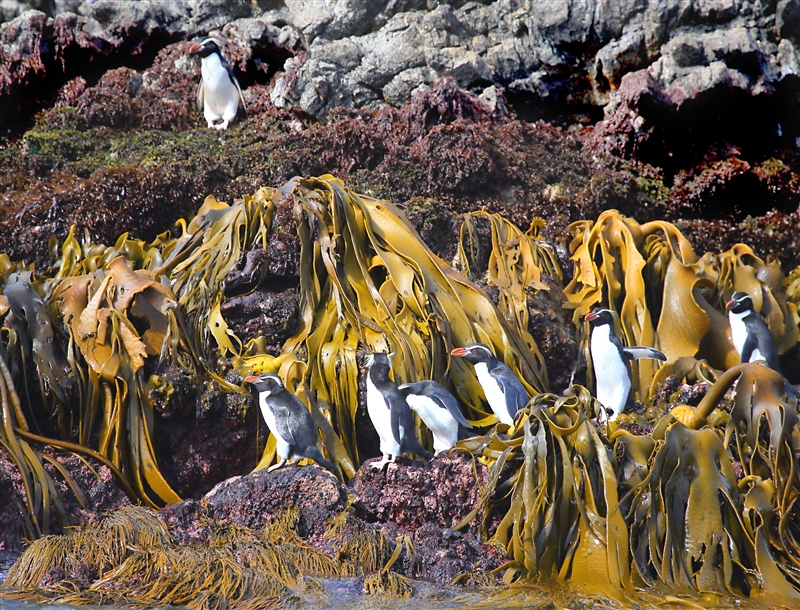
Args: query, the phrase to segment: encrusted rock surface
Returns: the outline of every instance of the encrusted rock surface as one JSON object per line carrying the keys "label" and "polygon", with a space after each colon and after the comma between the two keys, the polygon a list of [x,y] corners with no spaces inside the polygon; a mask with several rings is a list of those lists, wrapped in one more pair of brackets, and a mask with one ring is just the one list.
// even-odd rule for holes
{"label": "encrusted rock surface", "polygon": [[[61,473],[47,462],[44,466],[62,500],[68,522],[75,526],[84,524],[108,511],[131,505],[131,501],[116,483],[109,468],[89,457],[85,458],[86,462],[76,456],[50,450],[50,455],[60,463],[85,496],[85,506],[80,502]],[[31,535],[23,525],[22,511],[25,504],[24,484],[15,465],[0,450],[0,550],[9,551],[21,551],[25,540]],[[45,529],[44,524],[39,524],[43,532],[60,533],[61,529],[55,515],[53,507],[50,522]]]}
{"label": "encrusted rock surface", "polygon": [[[341,542],[363,527],[381,529],[391,545],[403,534],[410,535],[414,553],[403,553],[392,569],[404,575],[449,584],[457,575],[489,571],[504,562],[503,554],[495,548],[482,545],[472,531],[456,531],[450,528],[471,510],[477,502],[478,492],[471,459],[461,456],[441,456],[430,462],[402,460],[378,473],[366,462],[346,487],[331,474],[319,467],[286,466],[271,473],[262,470],[223,481],[200,500],[189,500],[166,506],[159,513],[177,542],[190,543],[207,539],[211,524],[230,524],[259,530],[271,519],[290,507],[299,509],[298,535],[321,550],[332,553],[337,544],[324,536],[334,519],[347,509],[346,523],[337,537]],[[478,465],[479,478],[486,480],[486,469]]]}

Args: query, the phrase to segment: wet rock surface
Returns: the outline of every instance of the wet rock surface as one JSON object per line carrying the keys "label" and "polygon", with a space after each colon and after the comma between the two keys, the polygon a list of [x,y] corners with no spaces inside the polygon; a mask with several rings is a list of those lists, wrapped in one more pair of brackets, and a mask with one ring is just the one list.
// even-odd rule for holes
{"label": "wet rock surface", "polygon": [[[299,509],[298,534],[319,549],[332,554],[348,540],[366,528],[377,528],[385,533],[392,548],[400,535],[410,535],[414,552],[404,550],[391,569],[403,575],[447,584],[461,574],[489,571],[504,562],[504,555],[495,548],[483,545],[469,530],[457,531],[449,528],[475,507],[477,492],[471,459],[461,456],[438,458],[428,463],[402,459],[382,472],[375,471],[366,462],[347,486],[340,483],[328,472],[318,467],[287,466],[270,473],[262,470],[223,481],[200,500],[189,500],[164,507],[159,513],[177,542],[190,543],[206,540],[212,525],[230,524],[259,530],[271,519],[290,507]],[[334,520],[348,510],[345,524],[334,540],[324,536]],[[485,479],[486,470],[479,466],[480,476]]]}
{"label": "wet rock surface", "polygon": [[357,498],[354,506],[357,517],[369,522],[393,522],[402,530],[409,531],[416,530],[428,522],[442,528],[451,528],[464,518],[478,503],[480,485],[485,484],[487,473],[484,467],[478,467],[476,475],[471,457],[459,455],[455,451],[451,456],[441,455],[430,461],[400,459],[397,464],[388,464],[381,472],[370,466],[377,462],[378,458],[365,462],[350,484]]}

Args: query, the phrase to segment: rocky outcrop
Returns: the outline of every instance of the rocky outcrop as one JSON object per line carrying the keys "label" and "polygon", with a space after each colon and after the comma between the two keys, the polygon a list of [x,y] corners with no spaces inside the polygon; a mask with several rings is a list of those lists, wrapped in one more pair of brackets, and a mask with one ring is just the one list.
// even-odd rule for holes
{"label": "rocky outcrop", "polygon": [[[211,33],[225,41],[229,58],[245,83],[266,82],[277,72],[268,94],[273,104],[323,118],[337,107],[356,108],[403,104],[419,89],[442,77],[453,77],[459,86],[479,91],[488,85],[504,88],[507,94],[568,105],[604,107],[613,102],[626,74],[645,69],[671,104],[678,106],[718,87],[742,91],[750,95],[772,94],[783,79],[800,74],[799,44],[800,3],[796,0],[671,0],[578,1],[502,0],[487,3],[467,2],[360,0],[286,0],[263,5],[214,1],[136,2],[48,2],[20,3],[2,13],[5,18],[17,17],[2,27],[4,69],[0,98],[12,98],[23,86],[42,85],[42,93],[51,95],[59,83],[71,80],[80,61],[92,61],[101,69],[114,69],[138,57],[145,64],[168,43]],[[58,15],[51,19],[41,11],[19,12],[26,5]]]}
{"label": "rocky outcrop", "polygon": [[[504,561],[503,554],[493,547],[483,546],[473,532],[460,532],[450,528],[476,506],[479,492],[471,459],[457,456],[447,457],[441,456],[430,462],[411,461],[403,458],[379,472],[364,464],[347,486],[340,483],[333,475],[318,467],[286,466],[272,473],[262,470],[222,482],[200,500],[190,500],[164,507],[159,513],[178,543],[196,543],[206,539],[214,526],[229,524],[259,531],[273,518],[290,508],[298,510],[296,532],[322,552],[333,553],[349,539],[368,528],[384,534],[392,548],[400,535],[408,535],[413,544],[414,553],[403,552],[392,569],[404,575],[440,583],[449,583],[458,575],[491,571]],[[325,535],[337,517],[344,520],[335,540]],[[478,476],[484,483],[487,475],[485,468],[477,465]]]}

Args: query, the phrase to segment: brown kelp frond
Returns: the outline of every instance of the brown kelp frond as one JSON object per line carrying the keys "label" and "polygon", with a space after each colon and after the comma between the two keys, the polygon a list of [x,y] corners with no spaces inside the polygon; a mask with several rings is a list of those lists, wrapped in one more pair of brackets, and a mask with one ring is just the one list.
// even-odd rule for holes
{"label": "brown kelp frond", "polygon": [[[730,339],[728,322],[724,312],[724,300],[738,289],[752,295],[758,311],[762,307],[782,354],[798,342],[796,304],[786,302],[779,293],[783,278],[778,265],[764,263],[749,247],[739,244],[727,252],[717,255],[709,253],[700,259],[675,226],[665,221],[653,221],[642,225],[611,210],[602,213],[596,221],[579,221],[569,226],[573,239],[570,245],[574,267],[574,278],[565,289],[576,325],[593,306],[602,304],[619,313],[620,329],[625,344],[657,347],[667,355],[670,362],[686,356],[704,360],[715,369],[724,370],[738,363],[739,357]],[[653,381],[656,364],[652,359],[633,362],[641,400]]]}
{"label": "brown kelp frond", "polygon": [[[549,290],[549,286],[541,281],[542,274],[546,273],[560,280],[563,276],[553,249],[535,237],[523,233],[513,224],[499,215],[485,212],[474,212],[463,215],[459,247],[459,256],[467,275],[473,278],[486,267],[488,283],[499,288],[498,307],[509,324],[518,329],[524,341],[538,361],[543,377],[540,389],[547,387],[546,370],[542,357],[535,342],[528,332],[529,314],[527,304],[528,290]],[[491,248],[489,252],[483,253],[476,223],[479,219],[489,222],[491,233]],[[540,226],[534,223],[532,230]]]}
{"label": "brown kelp frond", "polygon": [[[81,384],[82,395],[86,398],[78,432],[83,444],[88,444],[97,416],[101,418],[98,450],[129,478],[138,496],[150,504],[156,504],[149,494],[150,489],[163,501],[172,502],[179,499],[161,475],[158,468],[152,442],[153,418],[152,405],[142,370],[146,357],[160,356],[175,319],[176,299],[170,288],[156,280],[150,272],[131,269],[123,258],[119,257],[108,263],[106,269],[89,275],[66,278],[55,288],[53,297],[75,348],[71,363]],[[84,362],[88,367],[88,375],[81,370]]]}
{"label": "brown kelp frond", "polygon": [[390,570],[385,571],[381,570],[364,576],[362,589],[363,593],[370,595],[376,595],[406,598],[411,597],[413,593],[413,588],[411,584],[411,580]]}
{"label": "brown kelp frond", "polygon": [[[483,445],[482,454],[497,456],[490,469],[488,486],[494,495],[509,496],[510,506],[492,538],[506,547],[509,558],[505,580],[547,578],[580,580],[581,586],[599,592],[618,589],[628,582],[629,565],[626,524],[618,506],[617,483],[613,465],[604,442],[586,418],[593,413],[594,401],[585,388],[573,386],[561,397],[546,393],[535,396],[526,410],[518,414],[512,434],[502,435],[493,429]],[[467,516],[459,526],[474,518],[473,514]]]}
{"label": "brown kelp frond", "polygon": [[637,575],[646,586],[664,586],[675,592],[700,591],[717,591],[746,596],[759,587],[761,577],[754,562],[753,543],[742,520],[742,501],[731,461],[719,436],[712,429],[690,430],[678,422],[667,429],[663,443],[657,450],[649,475],[635,489],[635,496],[630,511],[631,522],[630,543]]}
{"label": "brown kelp frond", "polygon": [[126,604],[147,607],[152,607],[165,604],[184,605],[190,608],[215,608],[236,607],[239,601],[253,597],[261,597],[269,599],[290,599],[295,595],[289,588],[262,569],[243,566],[233,549],[178,546],[152,551],[135,551],[118,566],[93,583],[90,587],[74,595],[57,598],[58,603],[81,604],[92,604],[97,595],[116,594],[125,599]]}
{"label": "brown kelp frond", "polygon": [[339,565],[342,576],[355,576],[382,569],[392,556],[393,548],[388,538],[382,530],[371,526],[344,513],[335,519],[326,533],[325,538],[331,541],[333,550],[335,554],[334,559]]}
{"label": "brown kelp frond", "polygon": [[47,536],[34,540],[8,572],[5,586],[17,588],[35,588],[45,575],[54,568],[61,568],[68,574],[76,571],[81,564],[89,564],[101,575],[117,566],[135,549],[163,549],[171,543],[171,538],[165,525],[152,511],[143,508],[127,507],[106,515],[98,521],[68,535]]}
{"label": "brown kelp frond", "polygon": [[[317,179],[295,180],[290,192],[294,200],[301,247],[300,269],[301,325],[296,335],[285,342],[277,368],[288,386],[315,411],[319,407],[356,463],[360,461],[355,433],[358,386],[357,349],[393,353],[392,370],[397,383],[426,379],[448,379],[474,419],[493,418],[483,405],[483,395],[471,365],[449,359],[451,348],[479,341],[488,344],[523,379],[536,390],[546,387],[542,360],[522,338],[521,330],[505,320],[485,294],[432,253],[396,205],[353,193],[331,175]],[[325,443],[332,455],[337,446]],[[262,466],[272,457],[265,455]]]}

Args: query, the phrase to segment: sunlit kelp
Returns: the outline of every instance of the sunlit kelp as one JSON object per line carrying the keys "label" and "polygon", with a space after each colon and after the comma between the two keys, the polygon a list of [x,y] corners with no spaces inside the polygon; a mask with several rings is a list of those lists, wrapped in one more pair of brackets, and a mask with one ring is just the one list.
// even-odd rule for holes
{"label": "sunlit kelp", "polygon": [[[769,325],[784,353],[797,343],[797,313],[794,305],[772,296],[783,280],[779,267],[763,263],[748,246],[740,245],[717,256],[710,253],[700,258],[673,224],[663,221],[652,221],[642,225],[612,210],[601,213],[596,222],[579,221],[572,224],[570,250],[575,265],[573,279],[565,289],[576,324],[595,305],[602,304],[617,312],[625,344],[657,347],[668,356],[668,368],[679,358],[705,359],[713,368],[724,370],[738,362],[738,356],[730,340],[728,323],[723,311],[724,300],[738,289],[753,294],[758,303],[769,303],[764,312],[774,318]],[[654,378],[656,362],[645,360],[632,363],[639,398],[645,400]]]}
{"label": "sunlit kelp", "polygon": [[[576,581],[582,587],[600,592],[624,586],[628,580],[629,563],[626,525],[618,508],[617,482],[612,463],[603,441],[589,421],[594,409],[593,399],[583,387],[573,385],[562,398],[551,394],[538,394],[519,418],[512,435],[503,435],[494,430],[486,436],[465,441],[462,445],[493,459],[487,486],[482,492],[481,509],[507,495],[511,505],[490,540],[506,547],[509,558],[505,576],[509,582],[516,578],[528,580],[542,577]],[[478,512],[477,508],[460,523],[465,526]]]}
{"label": "sunlit kelp", "polygon": [[[736,289],[760,296],[761,309],[784,353],[797,343],[796,273],[787,279],[741,244],[725,253],[698,258],[674,226],[663,221],[640,225],[613,212],[573,226],[575,275],[566,291],[577,318],[598,302],[614,307],[628,343],[658,345],[671,361],[655,375],[638,369],[640,396],[670,376],[708,382],[710,390],[697,409],[682,408],[661,419],[651,437],[607,430],[591,421],[597,407],[586,389],[575,385],[561,397],[546,393],[544,364],[527,330],[527,295],[542,288],[541,273],[559,276],[552,252],[500,217],[481,213],[465,217],[459,260],[467,273],[478,269],[472,251],[479,222],[492,231],[485,282],[498,288],[497,309],[483,291],[431,253],[396,206],[351,192],[330,175],[315,179],[297,179],[280,189],[263,189],[228,206],[210,198],[193,221],[179,224],[179,235],[162,234],[151,245],[122,236],[111,248],[68,237],[54,277],[40,276],[0,258],[2,335],[2,446],[23,474],[31,536],[39,536],[59,502],[42,464],[54,461],[38,448],[47,444],[69,449],[67,437],[91,451],[107,461],[139,502],[154,504],[176,498],[160,476],[152,447],[153,419],[149,391],[159,386],[159,365],[176,365],[229,391],[242,391],[229,381],[239,372],[276,370],[311,411],[324,438],[324,449],[349,477],[363,459],[356,434],[360,351],[393,351],[393,372],[398,382],[434,377],[451,385],[476,423],[493,425],[471,367],[447,357],[451,347],[477,341],[488,343],[537,394],[511,427],[497,426],[458,445],[490,468],[480,504],[462,526],[479,514],[483,539],[506,550],[505,579],[522,583],[551,578],[616,597],[641,585],[685,596],[708,591],[794,601],[800,580],[800,536],[796,524],[798,428],[796,404],[780,376],[759,364],[739,366],[727,333],[724,299]],[[92,559],[102,586],[84,586],[67,578],[47,599],[159,605],[175,598],[193,607],[293,603],[303,595],[303,573],[365,576],[365,590],[405,594],[408,584],[390,570],[401,552],[413,553],[408,540],[389,541],[382,532],[345,516],[330,528],[331,556],[320,554],[286,528],[275,526],[257,534],[229,527],[216,530],[204,546],[190,549],[166,543],[130,544],[112,567]],[[257,340],[244,345],[222,319],[222,281],[246,251],[257,246],[266,252],[274,207],[292,205],[300,244],[300,326],[274,359]],[[65,548],[63,539],[48,552],[66,567],[93,553],[89,547]],[[39,372],[39,398],[16,393],[34,367]],[[737,384],[730,416],[718,408],[733,383]],[[180,581],[165,572],[187,565],[193,572]],[[31,588],[43,577],[28,562]],[[268,444],[260,466],[271,463],[274,444]],[[37,408],[50,414],[45,421],[36,418]]]}
{"label": "sunlit kelp", "polygon": [[[393,353],[392,370],[397,383],[449,377],[457,395],[469,406],[471,418],[489,423],[496,420],[483,406],[483,394],[470,366],[448,357],[451,348],[479,341],[488,344],[522,378],[536,390],[547,387],[543,363],[534,343],[522,340],[522,329],[504,319],[482,291],[436,256],[421,240],[402,212],[390,203],[353,193],[330,175],[319,179],[297,180],[289,192],[294,200],[301,243],[300,330],[285,343],[279,366],[280,374],[301,398],[316,402],[329,419],[356,464],[361,461],[355,436],[356,411],[358,406],[357,349]],[[272,458],[267,454],[262,466]]]}

